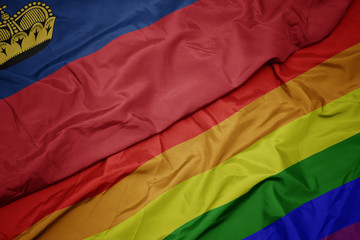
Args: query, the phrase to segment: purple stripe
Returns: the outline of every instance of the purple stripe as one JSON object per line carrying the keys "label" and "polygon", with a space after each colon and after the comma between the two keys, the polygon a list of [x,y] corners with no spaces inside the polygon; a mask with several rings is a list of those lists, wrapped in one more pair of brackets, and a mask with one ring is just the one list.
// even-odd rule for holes
{"label": "purple stripe", "polygon": [[323,240],[360,240],[360,222],[356,222],[358,223],[353,224],[338,231],[322,239]]}

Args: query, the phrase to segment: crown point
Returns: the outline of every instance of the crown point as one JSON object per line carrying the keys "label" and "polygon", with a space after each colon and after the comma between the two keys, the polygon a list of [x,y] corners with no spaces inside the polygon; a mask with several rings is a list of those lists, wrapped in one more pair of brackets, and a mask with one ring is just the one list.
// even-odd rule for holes
{"label": "crown point", "polygon": [[36,4],[40,5],[43,3],[39,2]]}
{"label": "crown point", "polygon": [[16,30],[14,30],[15,33],[19,33],[18,32],[17,28]]}
{"label": "crown point", "polygon": [[44,3],[42,3],[42,6],[46,6],[46,4]]}
{"label": "crown point", "polygon": [[33,2],[33,5],[36,5],[36,2]]}
{"label": "crown point", "polygon": [[50,9],[48,9],[48,12],[52,12],[52,10]]}
{"label": "crown point", "polygon": [[49,9],[49,6],[44,7],[47,9]]}
{"label": "crown point", "polygon": [[28,6],[32,6],[32,3],[29,3]]}
{"label": "crown point", "polygon": [[15,13],[14,17],[16,18],[17,16]]}
{"label": "crown point", "polygon": [[53,13],[50,13],[49,16],[53,16]]}

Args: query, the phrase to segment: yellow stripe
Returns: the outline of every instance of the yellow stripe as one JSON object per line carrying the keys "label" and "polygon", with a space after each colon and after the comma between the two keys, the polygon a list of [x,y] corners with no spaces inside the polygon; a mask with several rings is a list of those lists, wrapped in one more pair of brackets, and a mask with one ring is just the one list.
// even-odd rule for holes
{"label": "yellow stripe", "polygon": [[360,89],[359,89],[301,118],[270,134],[236,156],[214,168],[190,179],[173,188],[149,204],[134,216],[113,228],[88,239],[162,239],[180,226],[205,212],[225,204],[246,193],[255,185],[266,178],[278,173],[292,165],[353,135],[360,132]]}
{"label": "yellow stripe", "polygon": [[172,148],[143,165],[133,173],[105,192],[91,199],[52,214],[23,233],[18,239],[27,239],[36,237],[40,239],[81,239],[105,230],[122,222],[132,216],[147,204],[155,199],[161,194],[180,183],[184,180],[205,171],[230,158],[269,133],[329,102],[334,100],[360,87],[360,81],[353,79],[358,70],[357,64],[360,60],[360,45],[356,45],[282,86],[254,101],[226,120],[211,129],[196,137]]}

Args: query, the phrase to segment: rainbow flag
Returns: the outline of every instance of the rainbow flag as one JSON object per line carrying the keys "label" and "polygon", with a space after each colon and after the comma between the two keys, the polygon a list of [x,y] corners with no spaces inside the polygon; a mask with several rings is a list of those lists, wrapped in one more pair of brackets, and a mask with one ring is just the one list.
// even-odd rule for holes
{"label": "rainbow flag", "polygon": [[0,239],[94,239],[186,239],[248,239],[341,240],[360,238],[360,103],[360,0],[293,0],[256,1],[252,0],[180,0],[85,1],[54,1],[28,2],[23,0],[3,1],[0,6],[0,170]]}

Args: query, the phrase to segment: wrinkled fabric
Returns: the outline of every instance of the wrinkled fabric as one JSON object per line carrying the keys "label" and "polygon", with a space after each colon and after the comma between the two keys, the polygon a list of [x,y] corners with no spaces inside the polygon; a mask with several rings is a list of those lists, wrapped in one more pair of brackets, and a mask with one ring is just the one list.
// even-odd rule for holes
{"label": "wrinkled fabric", "polygon": [[[19,234],[49,214],[49,216],[42,220],[43,225],[38,229],[42,231],[51,227],[54,222],[62,222],[66,225],[67,214],[63,215],[70,209],[62,209],[80,201],[96,195],[108,188],[136,169],[140,165],[162,152],[207,130],[225,119],[257,98],[315,66],[328,58],[358,42],[359,34],[357,30],[359,26],[358,11],[359,1],[355,1],[341,24],[336,28],[335,32],[320,43],[297,52],[284,64],[273,64],[265,67],[247,83],[235,92],[193,115],[163,133],[126,150],[96,165],[57,184],[23,198],[0,209],[0,230],[2,234],[10,239]],[[131,197],[131,192],[124,193],[120,191],[118,196],[113,196],[108,200],[123,201],[120,205],[133,204],[120,196]],[[332,86],[325,76],[316,77],[321,80],[324,89],[337,89],[341,86]],[[179,178],[171,184],[162,185],[164,191],[191,176],[184,172],[184,178]],[[141,203],[142,198],[134,199],[139,208],[147,203]],[[178,158],[167,157],[168,163],[176,162]],[[331,64],[327,66],[336,66],[341,69],[341,64]],[[133,208],[128,213],[136,212],[138,208]],[[239,131],[249,128],[245,124]],[[275,110],[276,114],[281,114],[281,110]],[[249,134],[257,128],[250,128]],[[250,138],[248,142],[250,144],[255,140]],[[243,144],[244,140],[238,140],[233,143],[241,142]],[[131,159],[132,165],[125,164]],[[153,171],[148,171],[150,178]],[[148,199],[148,192],[143,192]],[[101,194],[98,199],[103,199]],[[55,214],[50,214],[61,209]],[[334,93],[330,91],[330,97]],[[104,219],[108,219],[104,213]],[[323,74],[328,72],[324,69]],[[158,195],[152,194],[153,198]],[[319,102],[324,102],[319,98]],[[284,119],[280,121],[285,123]]]}
{"label": "wrinkled fabric", "polygon": [[[127,147],[164,130],[173,123],[215,100],[244,83],[255,71],[268,61],[283,61],[295,50],[318,41],[327,35],[337,25],[351,1],[277,0],[272,2],[247,0],[229,1],[203,0],[170,14],[150,26],[115,39],[95,53],[73,61],[43,79],[0,101],[0,156],[1,162],[0,183],[0,204],[4,205],[14,200],[52,184],[72,175]],[[19,70],[10,76],[17,78],[21,71]],[[52,10],[56,13],[55,3]]]}
{"label": "wrinkled fabric", "polygon": [[[76,206],[67,208],[50,215],[21,235],[23,239],[34,237],[53,240],[57,235],[69,239],[84,238],[98,232],[119,224],[123,235],[113,237],[121,239],[133,239],[134,230],[139,226],[151,226],[152,231],[138,230],[139,238],[146,236],[151,240],[163,236],[175,225],[183,224],[197,214],[213,208],[213,204],[219,205],[231,200],[264,179],[311,155],[343,140],[360,131],[359,118],[353,118],[359,114],[359,104],[354,104],[359,95],[360,82],[356,81],[357,71],[356,61],[359,57],[359,44],[337,55],[249,104],[227,119],[200,135],[170,149],[139,167],[136,171],[103,193]],[[232,101],[226,102],[231,106],[239,101],[232,96]],[[159,221],[156,227],[152,226],[157,218]],[[337,68],[331,68],[327,66],[340,66]],[[200,190],[193,189],[196,185]],[[172,220],[173,215],[179,216]],[[72,237],[75,231],[77,237]],[[222,196],[219,200],[216,196]],[[141,215],[146,212],[146,216]]]}

